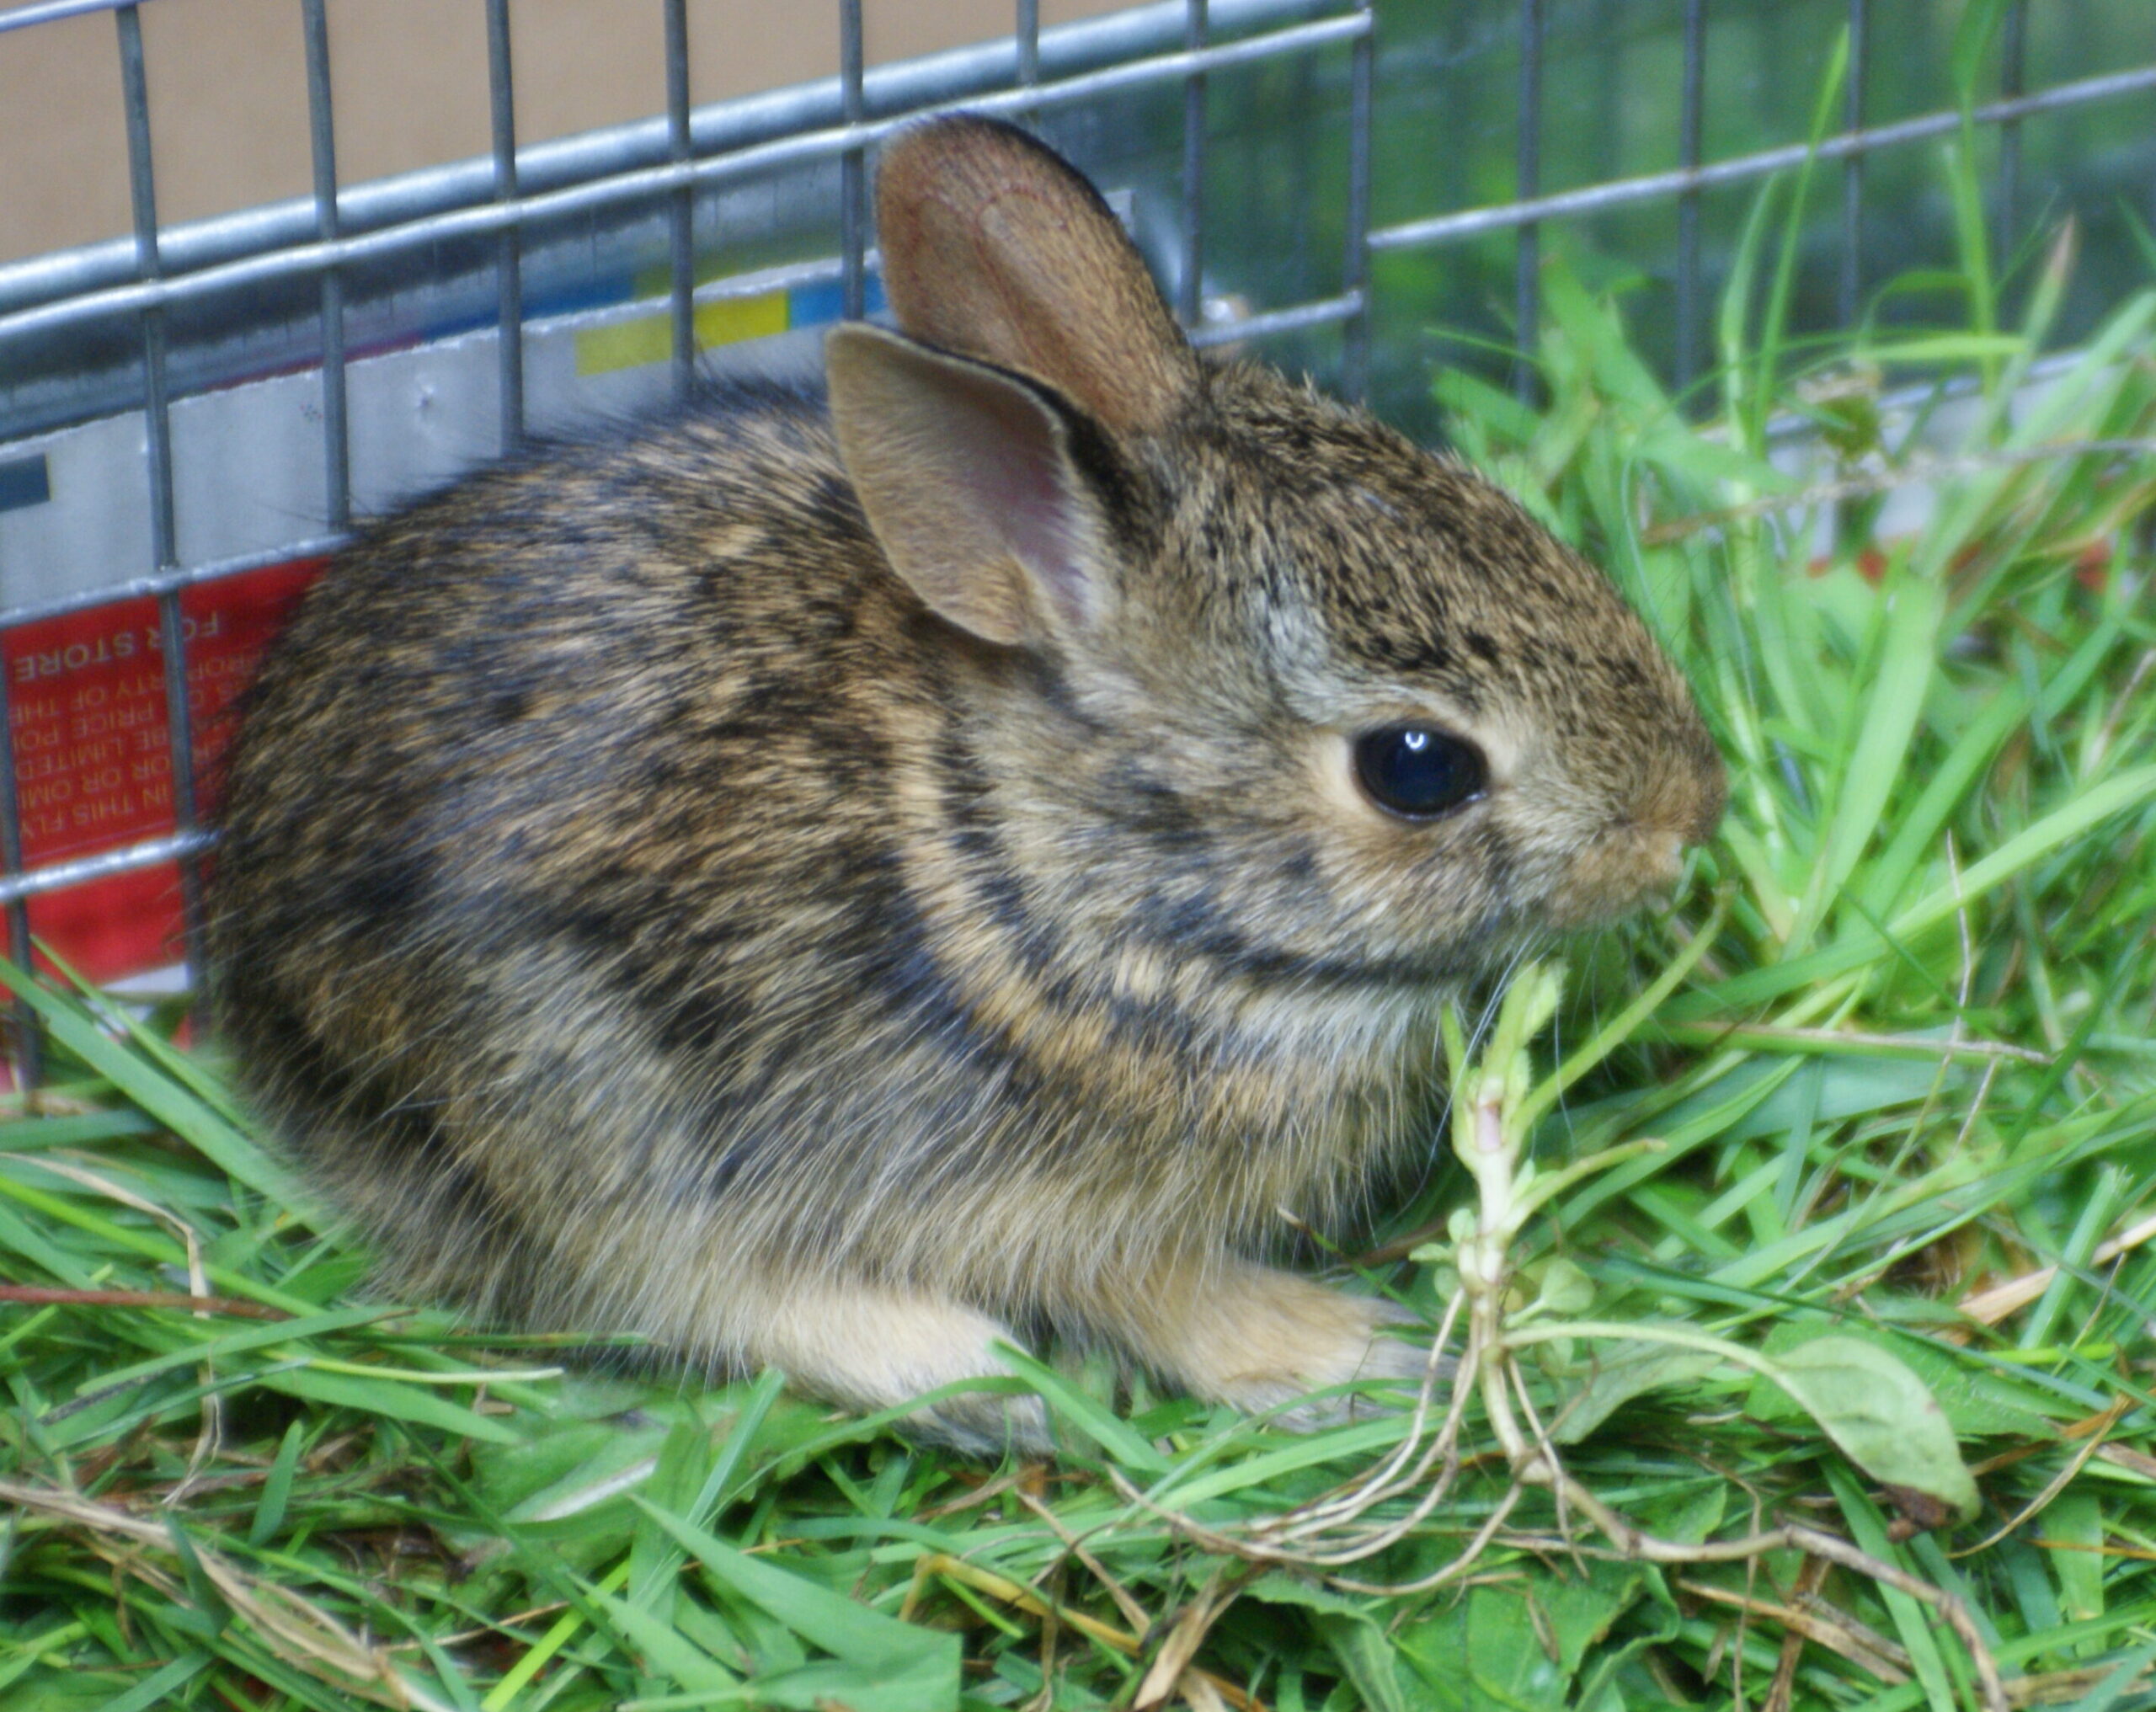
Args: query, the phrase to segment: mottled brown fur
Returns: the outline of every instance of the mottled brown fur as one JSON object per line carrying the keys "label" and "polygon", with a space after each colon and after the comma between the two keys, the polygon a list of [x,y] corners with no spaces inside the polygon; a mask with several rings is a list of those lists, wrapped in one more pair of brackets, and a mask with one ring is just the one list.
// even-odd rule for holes
{"label": "mottled brown fur", "polygon": [[[622,438],[536,451],[377,525],[321,582],[266,668],[232,765],[215,902],[221,1015],[256,1097],[314,1177],[374,1234],[401,1288],[455,1297],[495,1320],[646,1333],[702,1362],[782,1364],[808,1388],[862,1407],[998,1368],[988,1342],[1025,1326],[1105,1340],[1197,1393],[1255,1405],[1404,1362],[1365,1304],[1254,1263],[1289,1213],[1333,1225],[1431,1126],[1435,1007],[1449,984],[1535,933],[1614,915],[1663,881],[1721,810],[1721,769],[1678,676],[1602,578],[1479,479],[1269,371],[1193,358],[1104,206],[1052,155],[1001,127],[958,119],[914,131],[889,149],[878,200],[893,301],[909,333],[833,336],[839,440],[819,398],[738,387]],[[1492,776],[1484,798],[1431,824],[1400,821],[1364,799],[1346,759],[1354,733],[1412,717],[1480,742]],[[947,1403],[927,1427],[974,1444],[1039,1437],[1034,1414]]]}

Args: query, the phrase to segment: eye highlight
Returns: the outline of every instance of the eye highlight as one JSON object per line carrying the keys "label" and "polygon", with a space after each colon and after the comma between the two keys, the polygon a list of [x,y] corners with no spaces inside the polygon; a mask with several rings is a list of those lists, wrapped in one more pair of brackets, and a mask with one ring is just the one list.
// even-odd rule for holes
{"label": "eye highlight", "polygon": [[1476,745],[1431,726],[1399,724],[1363,733],[1353,743],[1353,765],[1358,781],[1369,798],[1389,813],[1413,820],[1434,819],[1481,796],[1487,785],[1488,771],[1483,755]]}

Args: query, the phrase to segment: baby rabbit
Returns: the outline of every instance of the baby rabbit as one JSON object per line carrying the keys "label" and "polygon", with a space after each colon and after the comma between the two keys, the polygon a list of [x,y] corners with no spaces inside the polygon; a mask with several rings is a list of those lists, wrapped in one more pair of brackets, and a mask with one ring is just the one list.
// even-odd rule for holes
{"label": "baby rabbit", "polygon": [[[1363,1375],[1420,1371],[1374,1306],[1262,1263],[1288,1220],[1334,1226],[1433,1136],[1442,999],[1527,938],[1614,917],[1670,880],[1721,812],[1723,770],[1679,675],[1601,576],[1476,477],[1268,370],[1197,357],[1109,209],[1059,157],[1014,128],[958,116],[909,129],[884,152],[877,208],[894,333],[851,323],[827,337],[828,395],[732,387],[626,437],[536,450],[375,525],[318,584],[264,669],[229,767],[210,941],[222,1021],[253,1097],[314,1179],[372,1234],[397,1289],[450,1296],[491,1320],[644,1336],[714,1368],[775,1363],[807,1390],[864,1411],[1002,1370],[993,1345],[1056,1333],[1106,1344],[1189,1393],[1254,1409]],[[974,1450],[1046,1443],[1038,1404],[963,1389],[915,1417],[925,1432]]]}

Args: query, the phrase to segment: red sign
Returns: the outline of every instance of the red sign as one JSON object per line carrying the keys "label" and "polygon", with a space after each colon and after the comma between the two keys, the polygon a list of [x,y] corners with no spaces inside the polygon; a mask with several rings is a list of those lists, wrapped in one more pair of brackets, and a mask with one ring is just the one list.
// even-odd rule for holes
{"label": "red sign", "polygon": [[[176,827],[162,627],[156,599],[145,596],[14,627],[0,638],[8,688],[12,747],[26,867],[79,857],[172,832]],[[236,723],[236,701],[253,676],[264,651],[324,561],[311,558],[188,587],[180,595],[195,779],[205,807],[215,802],[218,760]],[[88,979],[107,981],[179,961],[183,936],[177,866],[166,864],[31,899],[30,930]]]}

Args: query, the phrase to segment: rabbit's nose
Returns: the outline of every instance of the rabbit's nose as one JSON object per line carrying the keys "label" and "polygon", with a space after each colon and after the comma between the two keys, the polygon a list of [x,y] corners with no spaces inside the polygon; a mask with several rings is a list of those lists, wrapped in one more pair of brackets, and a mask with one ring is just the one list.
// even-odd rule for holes
{"label": "rabbit's nose", "polygon": [[1627,819],[1614,825],[1578,852],[1565,884],[1550,903],[1550,914],[1561,925],[1585,926],[1606,922],[1627,914],[1651,899],[1670,893],[1683,875],[1686,840],[1668,824],[1652,825]]}
{"label": "rabbit's nose", "polygon": [[1703,725],[1694,714],[1678,723],[1653,771],[1642,782],[1644,787],[1629,817],[1638,825],[1673,834],[1680,862],[1683,849],[1711,840],[1726,806],[1728,789],[1726,765]]}

